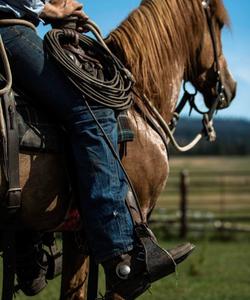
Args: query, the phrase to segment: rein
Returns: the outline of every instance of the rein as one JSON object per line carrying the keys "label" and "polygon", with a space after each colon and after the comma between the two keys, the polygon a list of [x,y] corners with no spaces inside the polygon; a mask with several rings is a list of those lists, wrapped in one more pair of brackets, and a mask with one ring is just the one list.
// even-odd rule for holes
{"label": "rein", "polygon": [[225,89],[222,81],[219,60],[219,56],[217,46],[217,39],[214,26],[213,20],[211,14],[211,10],[210,6],[211,0],[203,0],[202,3],[203,7],[205,11],[206,18],[211,37],[214,55],[214,62],[213,64],[214,72],[216,75],[216,87],[217,97],[211,108],[209,113],[209,117],[212,118],[213,115],[217,109],[221,108],[225,108],[229,106],[229,104],[227,101],[225,93]]}

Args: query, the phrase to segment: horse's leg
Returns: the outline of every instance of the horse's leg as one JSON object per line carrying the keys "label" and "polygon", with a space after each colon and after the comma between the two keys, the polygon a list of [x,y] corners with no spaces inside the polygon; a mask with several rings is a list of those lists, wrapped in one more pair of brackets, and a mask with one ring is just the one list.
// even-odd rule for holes
{"label": "horse's leg", "polygon": [[61,293],[60,300],[81,300],[85,299],[86,291],[86,287],[88,271],[88,260],[87,256],[80,252],[79,246],[76,241],[75,234],[70,232],[66,233],[63,233],[63,267],[61,287]]}

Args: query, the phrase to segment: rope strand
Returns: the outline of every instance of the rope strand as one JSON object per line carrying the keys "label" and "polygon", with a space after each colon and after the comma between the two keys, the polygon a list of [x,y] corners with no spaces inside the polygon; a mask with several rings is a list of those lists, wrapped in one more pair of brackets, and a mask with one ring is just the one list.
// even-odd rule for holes
{"label": "rope strand", "polygon": [[[86,98],[98,103],[116,110],[123,110],[127,109],[132,105],[133,101],[132,87],[134,83],[133,77],[130,73],[114,55],[110,51],[105,44],[100,34],[92,24],[86,25],[88,29],[92,31],[95,36],[97,36],[98,41],[95,40],[85,35],[81,35],[72,29],[54,29],[47,33],[44,40],[47,51],[64,70],[68,78]],[[66,45],[73,45],[77,51],[82,51],[83,55],[94,57],[104,75],[103,78],[98,78],[83,68],[77,67],[73,59],[68,54],[64,47]]]}

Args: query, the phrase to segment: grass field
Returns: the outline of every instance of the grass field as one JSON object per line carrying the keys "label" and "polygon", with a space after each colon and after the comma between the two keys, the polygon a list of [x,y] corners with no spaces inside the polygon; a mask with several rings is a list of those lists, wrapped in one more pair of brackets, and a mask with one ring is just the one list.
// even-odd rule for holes
{"label": "grass field", "polygon": [[[250,300],[250,234],[227,233],[222,235],[215,233],[211,235],[194,235],[192,232],[191,240],[197,247],[192,256],[178,268],[178,276],[172,275],[152,285],[151,291],[140,297],[141,300]],[[179,202],[178,185],[178,175],[181,170],[188,169],[190,174],[197,173],[208,172],[214,176],[206,177],[206,181],[214,182],[214,179],[218,184],[214,190],[212,184],[209,189],[203,187],[199,187],[198,181],[200,174],[195,180],[191,178],[191,183],[196,181],[196,190],[192,187],[194,191],[190,190],[190,204],[191,210],[198,211],[211,212],[221,214],[238,215],[242,214],[250,216],[250,195],[249,190],[250,184],[248,175],[243,175],[250,173],[250,157],[242,158],[238,157],[222,158],[215,157],[203,158],[192,157],[190,158],[178,158],[171,161],[171,173],[168,186],[161,196],[157,204],[158,210],[156,209],[157,214],[162,208],[164,213],[178,209]],[[60,278],[48,283],[48,287],[39,295],[32,298],[35,300],[59,300],[59,292]],[[217,189],[221,182],[214,174],[219,170],[225,172],[235,171],[239,173],[245,173],[241,176],[231,175],[226,178],[227,182],[222,189]],[[175,238],[166,237],[164,232],[161,236],[162,245],[166,248],[170,248],[177,244],[183,242]],[[16,296],[16,300],[29,299],[20,293]],[[230,184],[233,176],[233,183],[238,181],[240,188],[236,189],[234,184]],[[229,184],[233,190],[228,190],[224,187]],[[103,283],[100,288],[103,293]]]}

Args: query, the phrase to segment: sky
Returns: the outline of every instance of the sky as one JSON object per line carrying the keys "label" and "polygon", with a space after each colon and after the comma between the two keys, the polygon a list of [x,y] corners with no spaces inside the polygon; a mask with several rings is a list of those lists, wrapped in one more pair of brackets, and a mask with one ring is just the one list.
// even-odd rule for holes
{"label": "sky", "polygon": [[[231,22],[231,29],[224,28],[223,33],[223,46],[224,54],[228,62],[230,70],[237,82],[237,96],[229,108],[219,112],[219,117],[242,118],[250,120],[250,16],[250,0],[223,0],[230,16]],[[104,35],[108,34],[113,29],[134,9],[140,4],[140,0],[89,0],[79,1],[84,4],[84,10],[100,27]],[[40,25],[39,31],[42,35],[46,29],[43,29]]]}

